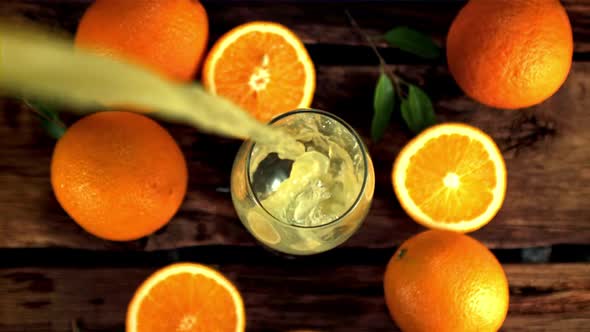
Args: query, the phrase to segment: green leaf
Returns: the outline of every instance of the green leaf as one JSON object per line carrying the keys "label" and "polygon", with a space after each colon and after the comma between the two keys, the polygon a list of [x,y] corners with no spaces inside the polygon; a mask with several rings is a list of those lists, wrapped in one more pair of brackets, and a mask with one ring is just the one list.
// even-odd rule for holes
{"label": "green leaf", "polygon": [[430,37],[422,33],[407,27],[397,27],[385,33],[384,39],[391,45],[409,53],[428,59],[437,59],[440,55],[440,49],[433,41]]}
{"label": "green leaf", "polygon": [[393,113],[395,98],[395,91],[391,80],[383,71],[378,80],[374,95],[374,113],[372,121],[371,132],[372,139],[375,141],[381,139],[386,129],[390,122],[392,111]]}
{"label": "green leaf", "polygon": [[41,125],[45,130],[49,136],[55,139],[61,138],[64,134],[66,130],[66,126],[60,121],[56,105],[49,103],[40,102],[36,100],[26,99],[25,102],[36,114],[41,121]]}
{"label": "green leaf", "polygon": [[407,98],[402,100],[401,105],[401,110],[402,116],[406,124],[411,131],[417,134],[426,128],[435,124],[436,122],[436,118],[431,100],[426,93],[415,85],[409,84],[408,87],[408,94]]}

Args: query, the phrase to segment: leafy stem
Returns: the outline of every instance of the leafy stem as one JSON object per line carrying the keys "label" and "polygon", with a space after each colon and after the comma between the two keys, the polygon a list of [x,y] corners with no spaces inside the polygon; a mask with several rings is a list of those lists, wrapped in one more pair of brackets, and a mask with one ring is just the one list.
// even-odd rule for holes
{"label": "leafy stem", "polygon": [[406,83],[403,79],[399,78],[395,73],[393,69],[395,67],[392,65],[388,65],[381,54],[378,50],[374,42],[368,35],[364,33],[362,29],[356,21],[352,16],[348,10],[345,10],[345,13],[350,23],[357,33],[363,37],[378,59],[381,67],[381,71],[389,76],[393,83],[395,87],[395,91],[400,99],[402,96],[402,91],[400,87],[400,83]]}
{"label": "leafy stem", "polygon": [[55,139],[59,139],[64,134],[66,130],[66,126],[60,119],[57,110],[55,106],[49,103],[43,103],[33,99],[23,98],[24,103],[27,107],[30,110],[37,115],[41,122],[42,127],[44,128],[48,135]]}
{"label": "leafy stem", "polygon": [[28,109],[34,113],[43,120],[49,122],[53,123],[56,126],[60,127],[64,129],[66,128],[65,124],[58,119],[50,116],[43,112],[37,109],[37,106],[33,105],[34,104],[26,100],[24,100],[24,102]]}
{"label": "leafy stem", "polygon": [[[418,133],[436,122],[433,105],[429,97],[422,89],[398,76],[393,65],[388,65],[376,46],[375,41],[364,32],[348,10],[344,10],[349,22],[358,34],[362,36],[378,59],[380,64],[380,73],[374,94],[373,103],[374,112],[371,127],[372,140],[377,141],[382,138],[389,124],[393,111],[399,106],[402,118],[408,128],[414,133]],[[440,54],[440,49],[428,36],[404,26],[391,29],[382,37],[388,44],[405,52],[411,53],[422,58],[432,60],[438,58]]]}

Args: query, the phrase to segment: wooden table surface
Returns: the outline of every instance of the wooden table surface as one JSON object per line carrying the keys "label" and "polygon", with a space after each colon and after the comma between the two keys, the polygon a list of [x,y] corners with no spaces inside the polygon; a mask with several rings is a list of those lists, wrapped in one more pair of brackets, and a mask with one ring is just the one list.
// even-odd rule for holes
{"label": "wooden table surface", "polygon": [[[190,169],[189,190],[184,204],[170,224],[153,235],[137,241],[122,243],[103,241],[84,232],[63,212],[52,193],[49,180],[49,163],[54,143],[42,130],[37,119],[16,100],[1,100],[0,126],[0,332],[31,331],[70,332],[72,320],[77,322],[82,331],[123,331],[126,306],[138,284],[157,268],[176,261],[192,261],[213,265],[235,282],[245,298],[248,331],[397,331],[383,300],[382,276],[387,261],[401,241],[422,230],[400,209],[389,180],[392,162],[400,149],[411,137],[397,115],[383,140],[376,144],[368,140],[372,109],[372,95],[378,73],[377,59],[347,21],[344,10],[348,9],[368,35],[378,35],[401,24],[429,33],[441,46],[452,19],[462,5],[462,1],[345,3],[272,3],[203,0],[210,17],[212,41],[237,24],[255,20],[275,20],[293,29],[304,41],[317,68],[317,89],[313,107],[333,112],[348,121],[366,138],[375,166],[377,182],[372,210],[359,232],[340,248],[314,257],[291,259],[276,256],[257,245],[235,216],[229,193],[230,166],[241,142],[207,135],[187,126],[164,124],[181,145]],[[568,79],[556,95],[542,104],[523,111],[503,111],[487,108],[465,97],[449,75],[443,58],[429,63],[379,43],[379,48],[389,64],[394,65],[405,78],[422,86],[432,96],[439,120],[467,122],[484,130],[496,140],[506,159],[508,174],[508,191],[502,210],[489,225],[472,234],[490,247],[504,265],[510,282],[510,309],[503,331],[590,331],[590,62],[590,0],[564,0],[574,31],[575,46],[574,63]],[[83,10],[89,5],[89,0],[13,0],[0,3],[0,16],[23,15],[29,19],[72,33]],[[68,125],[77,119],[73,115],[63,114]]]}

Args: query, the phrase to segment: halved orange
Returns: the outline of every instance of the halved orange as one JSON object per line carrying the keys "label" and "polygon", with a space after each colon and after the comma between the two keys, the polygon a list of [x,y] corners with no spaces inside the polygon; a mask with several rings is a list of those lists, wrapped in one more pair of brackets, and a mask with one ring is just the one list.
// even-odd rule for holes
{"label": "halved orange", "polygon": [[236,27],[220,38],[213,47],[205,61],[202,80],[205,87],[212,93],[226,97],[245,109],[261,121],[267,121],[279,114],[299,108],[305,108],[311,105],[315,88],[315,70],[311,59],[303,44],[295,34],[287,28],[277,23],[256,21]]}
{"label": "halved orange", "polygon": [[449,123],[431,127],[416,137],[402,149],[395,162],[392,173],[392,181],[396,195],[403,209],[417,222],[429,228],[466,232],[474,231],[484,226],[496,215],[504,200],[506,189],[506,169],[502,155],[492,138],[477,128],[463,124]]}
{"label": "halved orange", "polygon": [[128,332],[161,332],[166,331],[189,332],[208,332],[212,331],[227,332],[243,332],[245,328],[245,315],[243,301],[236,287],[221,274],[210,268],[202,265],[190,263],[177,263],[164,268],[151,275],[137,290],[128,308],[126,323]]}

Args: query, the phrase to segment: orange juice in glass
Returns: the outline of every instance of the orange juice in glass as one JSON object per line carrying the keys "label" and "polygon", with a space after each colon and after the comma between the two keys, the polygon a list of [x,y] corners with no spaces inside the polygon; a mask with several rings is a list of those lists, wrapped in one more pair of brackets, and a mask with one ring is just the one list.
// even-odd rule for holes
{"label": "orange juice in glass", "polygon": [[306,109],[289,112],[275,118],[269,125],[282,129],[298,141],[287,149],[279,144],[263,144],[247,141],[241,146],[234,163],[231,180],[232,199],[240,220],[252,235],[263,244],[275,250],[292,255],[311,255],[329,250],[343,243],[358,229],[369,210],[374,190],[374,172],[370,157],[361,139],[355,131],[341,119],[327,112]]}

